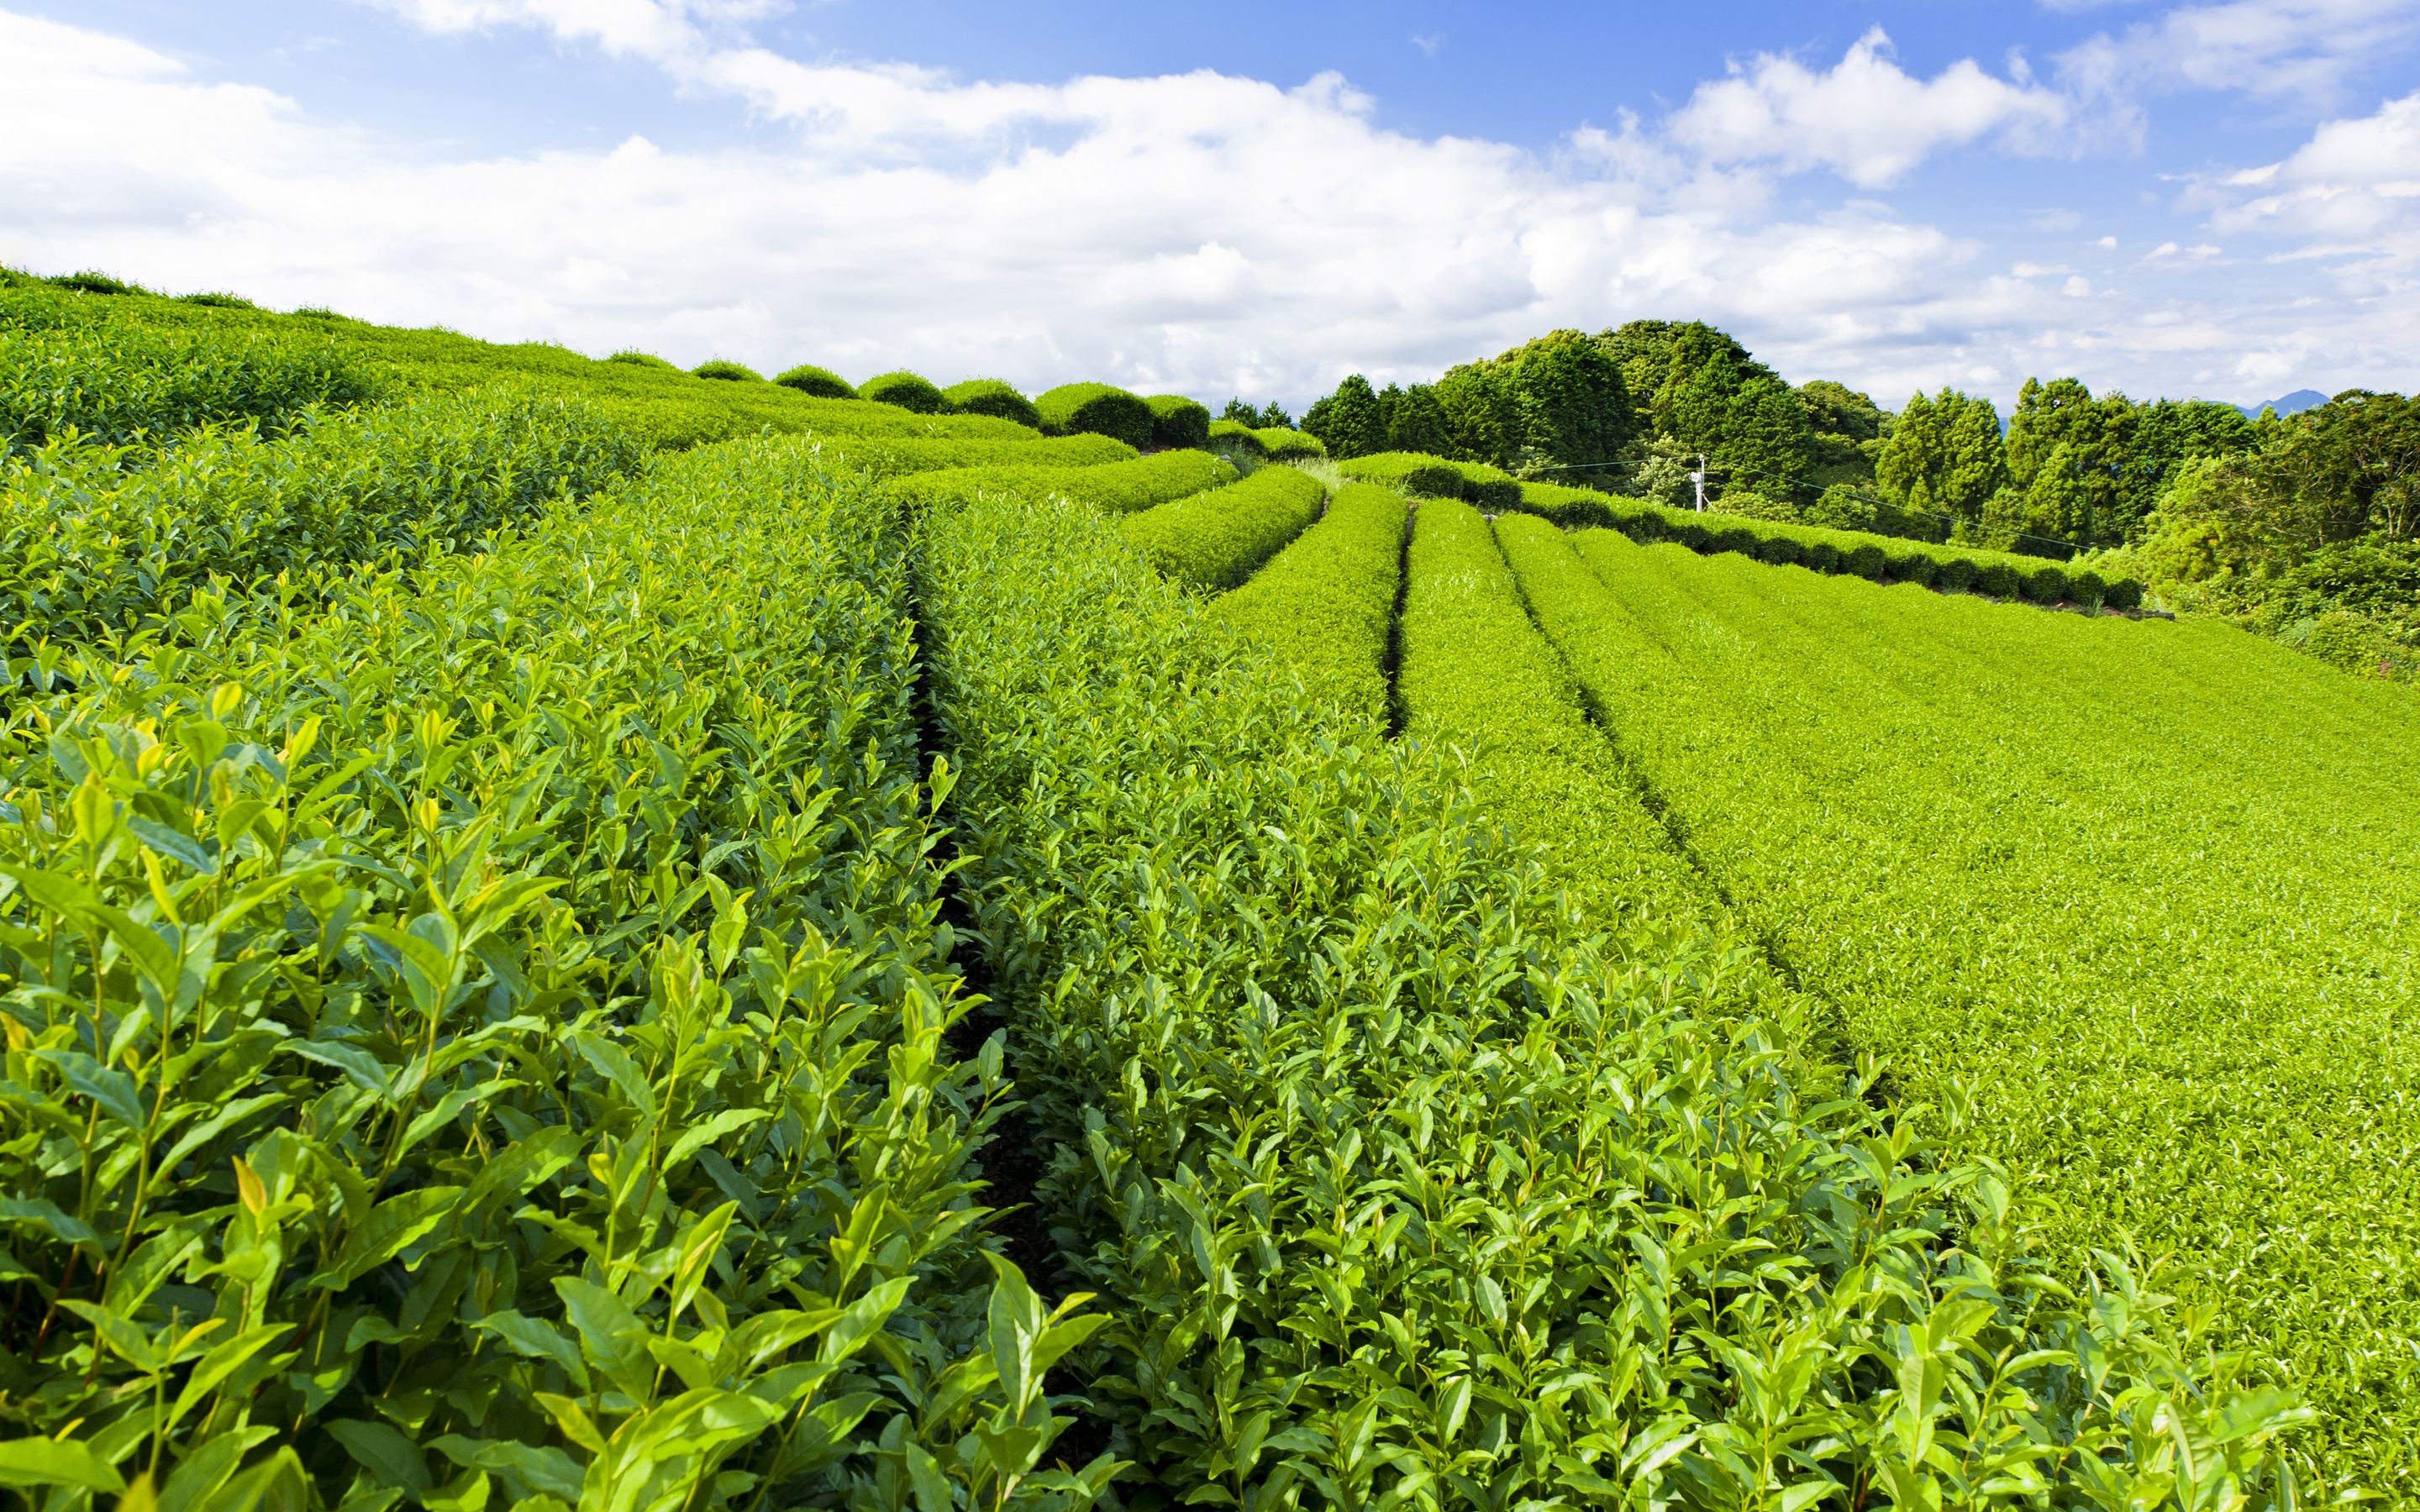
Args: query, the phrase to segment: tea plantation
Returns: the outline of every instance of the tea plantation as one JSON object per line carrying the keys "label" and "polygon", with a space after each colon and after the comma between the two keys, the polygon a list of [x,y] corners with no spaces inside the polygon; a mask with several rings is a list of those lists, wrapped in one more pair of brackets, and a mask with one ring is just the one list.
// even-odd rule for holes
{"label": "tea plantation", "polygon": [[2348,1495],[2420,1502],[2420,1236],[2412,697],[2223,625],[2134,617],[2140,587],[2029,559],[1770,521],[1725,521],[1430,456],[1324,459],[1316,438],[1096,383],[1026,397],[1001,382],[668,364],[13,279],[0,292],[0,1488],[42,1512],[1168,1509],[2289,1508]]}

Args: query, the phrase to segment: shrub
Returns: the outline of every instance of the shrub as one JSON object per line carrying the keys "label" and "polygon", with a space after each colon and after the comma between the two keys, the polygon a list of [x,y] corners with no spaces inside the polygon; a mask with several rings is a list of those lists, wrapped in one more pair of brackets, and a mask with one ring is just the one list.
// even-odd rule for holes
{"label": "shrub", "polygon": [[1151,445],[1155,418],[1149,406],[1142,398],[1127,391],[1106,384],[1089,382],[1063,385],[1046,392],[1034,401],[1046,431],[1054,434],[1087,432],[1108,435],[1138,447]]}
{"label": "shrub", "polygon": [[702,378],[729,381],[762,381],[761,376],[753,370],[737,363],[716,359],[705,363],[690,370],[692,376]]}
{"label": "shrub", "polygon": [[1211,422],[1210,411],[1199,402],[1181,395],[1165,394],[1148,397],[1145,401],[1154,415],[1153,444],[1165,448],[1203,448],[1208,444]]}
{"label": "shrub", "polygon": [[2107,585],[2098,573],[2087,568],[2069,575],[2066,596],[2071,601],[2089,609],[2097,610],[2104,603],[2107,594]]}
{"label": "shrub", "polygon": [[2018,569],[2008,562],[1988,562],[1977,564],[1973,579],[1974,590],[1995,598],[2008,599],[2017,595],[2019,581]]}
{"label": "shrub", "polygon": [[205,291],[177,297],[178,302],[210,307],[257,311],[261,307],[249,300],[232,293],[218,291]]}
{"label": "shrub", "polygon": [[2055,604],[2067,596],[2069,579],[2063,566],[2048,565],[2019,573],[2019,591],[2028,601],[2043,604]]}
{"label": "shrub", "polygon": [[1291,467],[1266,467],[1247,479],[1125,517],[1120,531],[1163,576],[1201,590],[1217,591],[1236,587],[1318,517],[1326,492],[1318,480]]}
{"label": "shrub", "polygon": [[1509,473],[1489,464],[1466,462],[1457,464],[1464,476],[1463,497],[1488,514],[1501,514],[1520,510],[1523,501],[1523,485]]}
{"label": "shrub", "polygon": [[1725,527],[1714,531],[1705,550],[1710,554],[1731,553],[1754,556],[1761,539],[1755,532],[1742,528]]}
{"label": "shrub", "polygon": [[1918,551],[1901,551],[1889,554],[1886,565],[1887,574],[1891,581],[1930,585],[1943,566],[1942,563],[1929,553]]}
{"label": "shrub", "polygon": [[2103,605],[2111,609],[2133,612],[2140,608],[2144,594],[2142,582],[2132,579],[2121,579],[2104,585]]}
{"label": "shrub", "polygon": [[1215,616],[1272,646],[1282,661],[1301,675],[1311,698],[1332,698],[1356,715],[1377,723],[1389,713],[1387,657],[1408,517],[1405,497],[1379,485],[1349,484],[1337,492],[1326,515],[1239,588],[1216,601]]}
{"label": "shrub", "polygon": [[1318,437],[1308,432],[1280,427],[1264,427],[1254,433],[1271,461],[1282,461],[1323,458],[1327,455],[1325,446]]}
{"label": "shrub", "polygon": [[658,369],[678,371],[675,364],[659,356],[635,349],[627,348],[611,354],[604,360],[608,362]]}
{"label": "shrub", "polygon": [[95,270],[85,270],[50,277],[44,281],[54,286],[74,291],[101,295],[132,295],[147,294],[150,291]]}
{"label": "shrub", "polygon": [[1828,542],[1817,541],[1806,546],[1803,558],[1804,564],[1816,572],[1830,574],[1839,569],[1839,555],[1838,548]]}
{"label": "shrub", "polygon": [[1525,482],[1520,485],[1517,509],[1555,522],[1565,529],[1608,526],[1614,521],[1611,497],[1594,489],[1559,485]]}
{"label": "shrub", "polygon": [[1776,534],[1766,539],[1757,550],[1756,555],[1764,562],[1775,564],[1791,564],[1803,563],[1806,553],[1805,546],[1791,537]]}
{"label": "shrub", "polygon": [[1878,544],[1869,543],[1854,547],[1841,557],[1842,570],[1871,580],[1880,580],[1886,568],[1887,555],[1884,548]]}
{"label": "shrub", "polygon": [[899,480],[895,486],[902,497],[919,503],[998,494],[1034,499],[1055,494],[1118,513],[1144,509],[1235,481],[1237,471],[1222,459],[1202,452],[1179,450],[1102,466],[1068,467],[985,466],[917,473]]}
{"label": "shrub", "polygon": [[1972,559],[1962,556],[1953,556],[1941,561],[1932,584],[1941,591],[1953,593],[1965,591],[1974,584],[1978,567]]}
{"label": "shrub", "polygon": [[102,320],[36,332],[0,328],[0,455],[33,447],[72,429],[85,441],[118,446],[159,443],[211,424],[255,422],[270,432],[295,423],[314,406],[351,406],[380,398],[388,387],[386,374],[361,361],[358,350],[306,330],[230,331],[209,327],[177,329]]}
{"label": "shrub", "polygon": [[1458,465],[1444,458],[1415,453],[1383,453],[1345,459],[1336,464],[1344,475],[1355,480],[1387,486],[1417,497],[1438,498],[1461,498],[1465,486],[1465,475]]}
{"label": "shrub", "polygon": [[875,376],[858,386],[859,397],[869,401],[887,404],[920,414],[938,414],[948,407],[939,388],[917,374],[902,370]]}
{"label": "shrub", "polygon": [[1207,444],[1214,449],[1237,451],[1257,459],[1265,459],[1267,450],[1255,428],[1234,420],[1219,419],[1212,422],[1208,429]]}
{"label": "shrub", "polygon": [[813,364],[799,364],[776,376],[772,382],[815,397],[856,400],[860,395],[856,388],[835,373]]}
{"label": "shrub", "polygon": [[987,415],[1009,420],[1039,430],[1045,427],[1034,403],[1007,382],[997,378],[976,378],[963,381],[941,391],[941,398],[952,412]]}

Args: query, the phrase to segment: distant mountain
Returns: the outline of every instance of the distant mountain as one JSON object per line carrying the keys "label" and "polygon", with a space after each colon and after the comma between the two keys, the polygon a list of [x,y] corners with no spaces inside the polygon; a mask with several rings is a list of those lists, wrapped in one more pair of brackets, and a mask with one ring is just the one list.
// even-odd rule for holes
{"label": "distant mountain", "polygon": [[2315,390],[2302,389],[2265,403],[2238,407],[2247,417],[2256,419],[2264,409],[2273,409],[2282,417],[2328,403],[2328,396]]}

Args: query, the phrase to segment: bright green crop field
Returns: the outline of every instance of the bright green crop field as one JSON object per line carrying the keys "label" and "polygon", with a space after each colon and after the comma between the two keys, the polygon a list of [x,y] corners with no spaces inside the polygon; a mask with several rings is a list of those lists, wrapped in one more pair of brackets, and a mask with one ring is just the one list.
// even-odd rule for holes
{"label": "bright green crop field", "polygon": [[2409,688],[2351,678],[2230,628],[2037,608],[2076,589],[1854,537],[1712,532],[1637,504],[1408,455],[1357,468],[1175,396],[892,373],[855,390],[810,363],[781,378],[134,295],[73,294],[10,275],[0,307],[0,1494],[37,1512],[993,1512],[2067,1509],[2279,1512],[2356,1492],[2412,1505],[2420,1355],[2412,966],[2420,898]]}

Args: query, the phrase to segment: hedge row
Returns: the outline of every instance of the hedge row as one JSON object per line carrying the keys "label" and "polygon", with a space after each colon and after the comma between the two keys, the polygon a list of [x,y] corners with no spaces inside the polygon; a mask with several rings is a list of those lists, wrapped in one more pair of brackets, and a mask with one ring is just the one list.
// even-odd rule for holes
{"label": "hedge row", "polygon": [[1643,908],[1661,914],[1710,918],[1717,910],[1702,881],[1681,861],[1655,818],[1642,806],[1603,734],[1591,725],[1559,656],[1533,625],[1486,518],[1473,505],[1434,499],[1418,506],[1410,545],[1410,584],[1403,616],[1401,687],[1407,733],[1416,739],[1452,744],[1472,756],[1474,787],[1482,810],[1531,838],[1556,838],[1558,854],[1572,859],[1559,874],[1591,916],[1606,923]]}
{"label": "hedge row", "polygon": [[1202,448],[1207,445],[1212,423],[1209,409],[1199,402],[1184,395],[1153,395],[1145,400],[1154,416],[1153,445],[1163,448]]}
{"label": "hedge row", "polygon": [[1318,479],[1293,468],[1270,466],[1240,481],[1125,517],[1120,523],[1121,533],[1164,576],[1196,589],[1214,592],[1234,588],[1318,517],[1326,493]]}
{"label": "hedge row", "polygon": [[[1605,928],[1559,910],[1528,849],[1503,842],[1455,796],[1455,765],[1439,745],[1389,743],[1377,721],[1304,700],[1258,651],[1209,634],[1194,603],[1137,563],[1095,514],[1055,501],[997,498],[920,516],[919,588],[938,716],[950,739],[962,877],[1046,1170],[1038,1185],[1070,1284],[1100,1295],[1115,1319],[1072,1365],[1134,1505],[1437,1507],[1588,1504],[1696,1507],[2166,1505],[2260,1485],[2232,1448],[2203,1452],[2233,1422],[2231,1403],[2206,1403],[2121,1295],[2070,1296],[2026,1269],[2005,1188],[1984,1170],[1933,1167],[1908,1130],[1851,1099],[1806,1102],[1728,942],[1699,927]],[[2189,1494],[2170,1449],[2169,1421],[2197,1447]],[[1494,548],[1474,513],[1449,523],[1461,543]]]}
{"label": "hedge row", "polygon": [[1009,420],[1040,431],[1044,423],[1032,401],[1003,380],[996,378],[966,379],[940,392],[951,412],[988,415]]}
{"label": "hedge row", "polygon": [[133,629],[153,615],[182,610],[187,595],[218,576],[244,582],[437,548],[461,548],[504,528],[526,525],[556,501],[583,498],[641,465],[644,446],[588,404],[505,390],[424,397],[365,412],[308,411],[283,440],[263,440],[251,430],[204,431],[136,470],[110,448],[55,443],[0,465],[0,639],[21,642],[79,640]]}
{"label": "hedge row", "polygon": [[1089,468],[1133,460],[1137,455],[1135,449],[1109,437],[1087,434],[1054,438],[1032,437],[1020,440],[979,440],[920,438],[838,436],[821,438],[826,459],[832,465],[861,469],[885,478],[938,470],[1002,466],[1059,468]]}
{"label": "hedge row", "polygon": [[1216,601],[1212,613],[1242,633],[1270,646],[1278,660],[1299,674],[1311,700],[1331,702],[1357,717],[1382,722],[1391,714],[1387,661],[1408,521],[1406,500],[1392,489],[1354,483],[1338,491],[1323,517],[1242,586]]}
{"label": "hedge row", "polygon": [[1490,464],[1456,461],[1422,453],[1378,453],[1340,462],[1345,475],[1399,488],[1419,497],[1465,500],[1493,513],[1517,506],[1522,484]]}
{"label": "hedge row", "polygon": [[1045,393],[1034,401],[1047,433],[1058,435],[1083,431],[1108,435],[1139,448],[1152,444],[1156,417],[1148,401],[1125,390],[1100,383],[1078,383],[1060,386]]}
{"label": "hedge row", "polygon": [[1916,582],[1948,592],[1968,591],[2043,604],[2070,603],[2128,610],[2140,607],[2144,587],[2133,579],[2108,582],[2088,568],[2073,568],[2040,558],[1668,507],[1635,499],[1535,483],[1523,485],[1518,508],[1569,528],[1611,527],[1641,544],[1669,540],[1703,553],[1733,551],[1778,564],[1801,564],[1820,572],[1845,572],[1878,581]]}
{"label": "hedge row", "polygon": [[0,325],[0,457],[39,446],[70,431],[109,446],[164,440],[205,424],[253,422],[273,429],[316,405],[346,406],[375,400],[393,385],[391,378],[317,332],[266,332],[229,337],[87,319],[32,331]]}
{"label": "hedge row", "polygon": [[939,388],[919,375],[905,370],[874,376],[857,386],[859,397],[870,401],[888,404],[920,414],[943,413],[949,407]]}
{"label": "hedge row", "polygon": [[915,654],[896,502],[873,486],[829,483],[805,443],[754,440],[692,455],[484,555],[351,579],[318,615],[255,617],[256,637],[205,642],[134,677],[102,662],[0,746],[1,973],[30,989],[10,994],[0,1169],[15,1303],[1,1322],[10,1382],[5,1478],[30,1505],[691,1507],[887,1504],[904,1456],[933,1505],[1082,1507],[1073,1475],[1033,1472],[1056,1432],[1039,1379],[1092,1324],[1051,1319],[1012,1270],[980,1250],[970,1163],[1009,1092],[997,1052],[958,1058],[943,1038],[963,1011],[931,859],[933,800],[919,784]]}
{"label": "hedge row", "polygon": [[1233,482],[1239,475],[1229,463],[1203,452],[1171,451],[1102,466],[1087,467],[983,466],[914,473],[892,485],[901,497],[918,504],[990,493],[1057,494],[1116,512],[1141,510]]}

